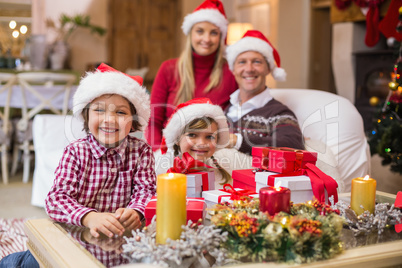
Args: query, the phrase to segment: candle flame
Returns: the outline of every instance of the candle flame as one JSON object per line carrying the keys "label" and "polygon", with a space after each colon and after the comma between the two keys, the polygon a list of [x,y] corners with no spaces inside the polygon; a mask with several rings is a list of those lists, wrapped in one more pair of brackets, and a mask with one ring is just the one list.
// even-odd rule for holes
{"label": "candle flame", "polygon": [[281,219],[283,220],[281,221],[284,226],[287,222],[287,218],[285,217]]}
{"label": "candle flame", "polygon": [[281,188],[281,181],[280,181],[276,182],[276,183],[274,187],[276,191],[279,191]]}
{"label": "candle flame", "polygon": [[369,180],[369,175],[367,175],[362,179],[365,180]]}

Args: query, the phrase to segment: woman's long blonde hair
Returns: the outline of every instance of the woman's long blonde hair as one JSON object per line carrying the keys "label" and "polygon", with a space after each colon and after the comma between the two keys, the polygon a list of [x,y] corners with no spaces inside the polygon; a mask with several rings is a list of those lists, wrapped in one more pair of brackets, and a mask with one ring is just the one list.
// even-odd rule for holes
{"label": "woman's long blonde hair", "polygon": [[[191,41],[191,33],[187,35],[185,47],[178,60],[177,65],[178,76],[179,86],[176,96],[175,101],[175,105],[185,102],[194,98],[195,82],[193,66],[192,48]],[[212,88],[217,87],[221,83],[222,79],[222,67],[225,61],[223,56],[224,52],[224,44],[221,39],[217,52],[214,66],[210,76],[210,80],[208,85],[204,90],[205,93],[209,92]]]}

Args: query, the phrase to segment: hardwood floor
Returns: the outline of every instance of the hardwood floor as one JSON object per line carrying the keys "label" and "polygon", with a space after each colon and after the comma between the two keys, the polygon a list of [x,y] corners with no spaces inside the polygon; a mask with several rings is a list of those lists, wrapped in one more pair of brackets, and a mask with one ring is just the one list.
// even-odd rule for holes
{"label": "hardwood floor", "polygon": [[32,175],[30,176],[30,180],[27,184],[22,182],[22,171],[16,174],[16,176],[10,177],[8,185],[4,185],[2,181],[0,183],[0,218],[4,218],[8,219],[15,218],[46,218],[48,217],[44,209],[34,206],[30,204],[32,192]]}

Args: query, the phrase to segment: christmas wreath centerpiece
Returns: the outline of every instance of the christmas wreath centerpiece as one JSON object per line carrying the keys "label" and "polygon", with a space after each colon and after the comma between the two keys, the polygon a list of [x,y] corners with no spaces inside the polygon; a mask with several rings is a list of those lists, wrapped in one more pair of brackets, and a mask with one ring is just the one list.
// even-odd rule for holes
{"label": "christmas wreath centerpiece", "polygon": [[259,199],[244,199],[236,201],[231,204],[219,204],[210,209],[211,219],[212,224],[228,234],[222,246],[227,250],[228,257],[245,262],[263,262],[268,261],[294,263],[307,263],[331,258],[342,252],[341,232],[345,220],[328,206],[317,201],[291,205],[290,213],[281,212],[273,216],[259,211]]}

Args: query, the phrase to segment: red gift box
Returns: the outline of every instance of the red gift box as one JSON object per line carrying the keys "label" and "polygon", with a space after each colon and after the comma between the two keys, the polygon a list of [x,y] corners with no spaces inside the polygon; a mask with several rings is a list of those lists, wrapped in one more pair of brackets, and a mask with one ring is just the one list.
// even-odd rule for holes
{"label": "red gift box", "polygon": [[255,191],[256,187],[255,176],[255,172],[254,174],[253,169],[245,169],[243,170],[233,170],[232,174],[233,182],[233,187],[235,188],[239,188],[247,190],[251,190]]}
{"label": "red gift box", "polygon": [[[187,212],[187,221],[190,220],[193,222],[197,222],[200,219],[204,220],[206,211],[206,204],[204,198],[187,198],[187,202],[186,206]],[[156,208],[157,198],[155,195],[150,201],[147,205],[145,209],[145,214],[146,224],[147,226],[151,223],[152,219],[156,213]]]}
{"label": "red gift box", "polygon": [[285,147],[252,147],[252,154],[253,158],[252,162],[252,166],[258,168],[274,172],[283,173],[289,173],[297,170],[301,168],[305,168],[305,165],[308,163],[315,165],[317,158],[317,153]]}

